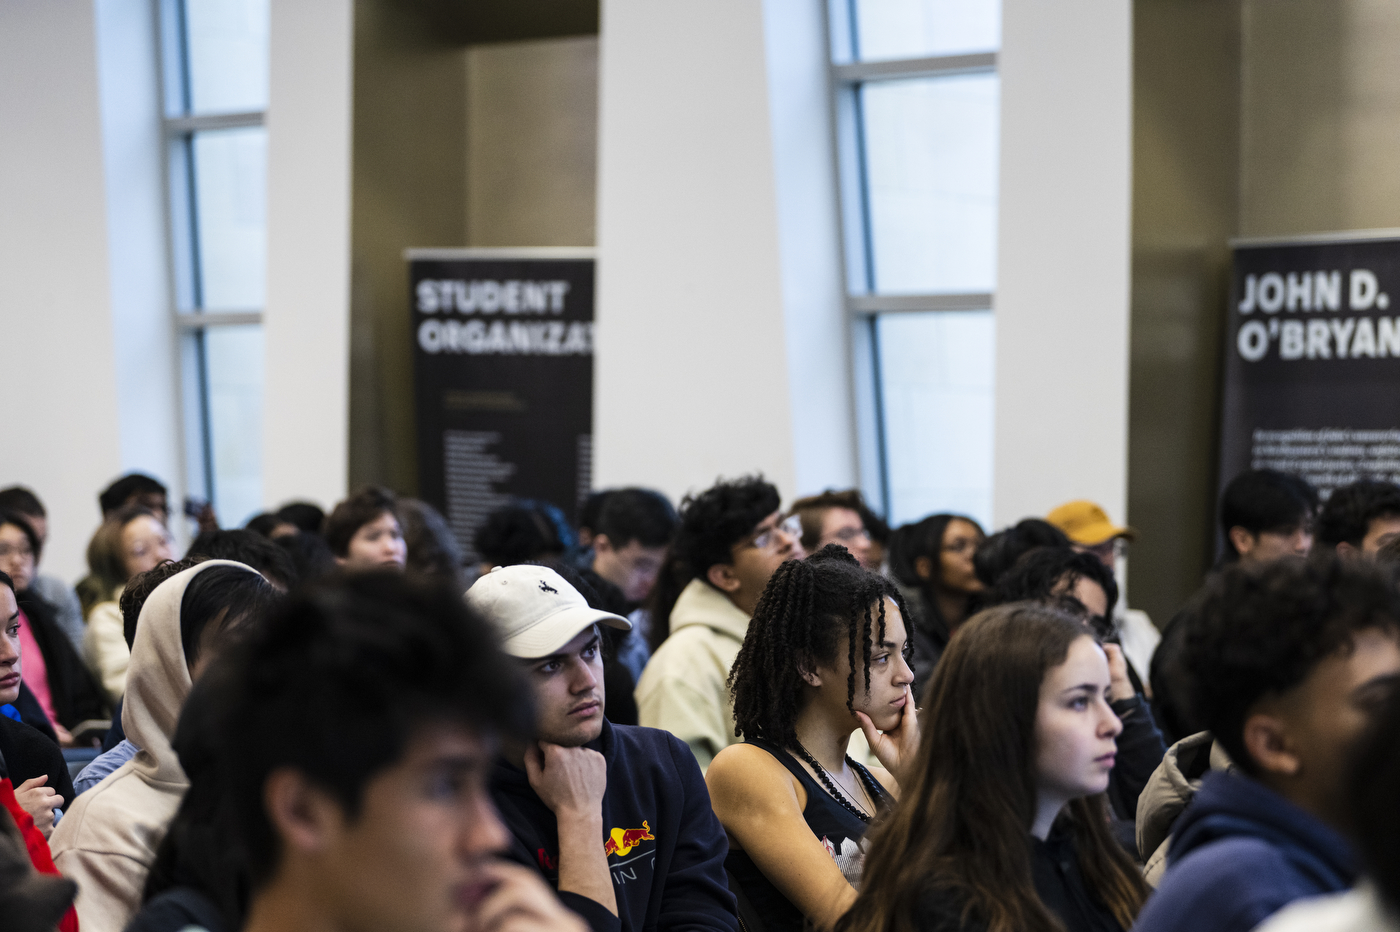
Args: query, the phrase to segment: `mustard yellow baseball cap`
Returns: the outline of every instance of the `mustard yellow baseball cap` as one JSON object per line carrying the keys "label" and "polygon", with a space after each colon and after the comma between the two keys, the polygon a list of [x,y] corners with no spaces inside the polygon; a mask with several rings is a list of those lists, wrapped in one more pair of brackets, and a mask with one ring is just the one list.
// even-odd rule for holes
{"label": "mustard yellow baseball cap", "polygon": [[1132,527],[1115,525],[1103,509],[1096,503],[1086,500],[1075,500],[1056,507],[1046,517],[1047,521],[1061,530],[1075,543],[1090,546],[1096,546],[1119,536],[1131,541],[1135,538],[1136,532]]}

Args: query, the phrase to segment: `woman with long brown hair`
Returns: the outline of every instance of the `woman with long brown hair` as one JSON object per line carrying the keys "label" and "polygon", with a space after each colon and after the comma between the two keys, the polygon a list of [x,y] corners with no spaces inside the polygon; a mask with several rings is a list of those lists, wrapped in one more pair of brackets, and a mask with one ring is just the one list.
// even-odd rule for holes
{"label": "woman with long brown hair", "polygon": [[1109,932],[1130,928],[1148,892],[1139,871],[1109,833],[1105,795],[1122,725],[1108,706],[1109,667],[1095,636],[1078,620],[1055,609],[1028,603],[1013,603],[984,611],[966,622],[949,643],[924,696],[924,739],[904,783],[900,806],[871,832],[862,894],[837,926],[839,932]]}

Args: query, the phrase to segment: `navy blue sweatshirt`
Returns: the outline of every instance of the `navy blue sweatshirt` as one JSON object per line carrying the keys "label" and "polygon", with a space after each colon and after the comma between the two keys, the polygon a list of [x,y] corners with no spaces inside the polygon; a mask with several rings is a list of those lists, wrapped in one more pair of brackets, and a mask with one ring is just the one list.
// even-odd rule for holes
{"label": "navy blue sweatshirt", "polygon": [[[603,754],[607,764],[607,789],[602,805],[604,836],[598,842],[608,854],[619,914],[615,917],[597,902],[577,894],[560,893],[563,903],[582,916],[596,932],[737,930],[735,899],[728,888],[724,864],[728,849],[727,838],[713,810],[701,772],[689,747],[665,730],[613,725],[605,721],[600,738],[587,746]],[[508,856],[537,870],[557,889],[559,852],[556,817],[531,788],[525,771],[499,759],[492,778],[492,797],[513,837]]]}
{"label": "navy blue sweatshirt", "polygon": [[1359,870],[1348,842],[1333,829],[1257,781],[1237,773],[1211,773],[1177,822],[1168,852],[1168,869],[1158,890],[1147,903],[1134,926],[1134,932],[1247,932],[1284,906],[1300,898],[1344,891],[1354,884]]}

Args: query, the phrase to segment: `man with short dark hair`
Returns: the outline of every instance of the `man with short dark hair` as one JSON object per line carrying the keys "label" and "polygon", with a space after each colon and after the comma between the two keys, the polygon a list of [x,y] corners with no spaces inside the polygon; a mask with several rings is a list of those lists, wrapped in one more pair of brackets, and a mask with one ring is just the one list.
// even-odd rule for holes
{"label": "man with short dark hair", "polygon": [[1400,535],[1400,484],[1376,479],[1362,479],[1334,490],[1320,510],[1317,519],[1317,544],[1336,550],[1339,555],[1348,557],[1361,556],[1372,557],[1383,544]]}
{"label": "man with short dark hair", "polygon": [[1226,549],[1223,558],[1227,562],[1262,563],[1288,555],[1307,556],[1313,541],[1313,522],[1317,506],[1317,493],[1307,481],[1299,477],[1271,469],[1258,469],[1244,472],[1233,478],[1223,491],[1220,504],[1220,527]]}
{"label": "man with short dark hair", "polygon": [[757,476],[725,481],[684,500],[672,553],[686,584],[671,606],[659,605],[652,625],[659,625],[663,616],[669,619],[669,635],[650,660],[636,688],[640,724],[667,730],[688,743],[703,771],[717,752],[735,741],[732,705],[726,679],[745,637],[752,613],[772,573],[786,560],[803,558],[800,521],[794,516],[783,520],[778,489]]}
{"label": "man with short dark hair", "polygon": [[599,576],[617,586],[629,602],[637,605],[646,599],[655,583],[678,522],[676,511],[669,501],[658,492],[641,488],[621,488],[607,493],[597,518],[592,539],[593,558],[590,566]]}
{"label": "man with short dark hair", "polygon": [[[166,487],[156,479],[141,473],[129,473],[117,479],[99,494],[98,500],[104,522],[125,506],[132,505],[148,509],[162,525],[169,525],[169,511]],[[90,573],[75,584],[75,589],[82,605],[87,607],[111,600],[109,584]],[[206,524],[217,528],[217,522],[213,520],[212,508],[207,506],[200,518],[202,528]]]}
{"label": "man with short dark hair", "polygon": [[805,552],[814,553],[826,546],[834,543],[846,548],[868,570],[879,572],[879,562],[873,560],[872,539],[864,519],[866,509],[860,491],[853,489],[841,491],[827,490],[818,495],[799,499],[792,503],[790,512],[800,518],[802,531],[801,543]]}
{"label": "man with short dark hair", "polygon": [[600,625],[626,630],[629,622],[621,616],[590,608],[584,597],[559,574],[543,566],[525,564],[498,568],[480,578],[466,594],[468,605],[498,628],[506,653],[517,658],[533,688],[537,720],[532,740],[506,746],[492,781],[492,795],[513,837],[511,856],[539,871],[558,890],[562,900],[599,932],[678,928],[732,932],[737,925],[724,867],[727,843],[699,769],[685,745],[664,730],[614,725],[605,719],[604,674]]}
{"label": "man with short dark hair", "polygon": [[397,498],[389,489],[367,485],[336,505],[325,521],[325,538],[338,565],[350,572],[385,568],[402,570],[406,563],[407,551],[397,510]]}
{"label": "man with short dark hair", "polygon": [[99,503],[104,520],[126,505],[137,504],[154,512],[163,525],[169,522],[168,489],[159,481],[147,475],[133,472],[125,475],[116,480],[99,494]]}
{"label": "man with short dark hair", "polygon": [[[1222,492],[1219,510],[1219,524],[1225,547],[1218,566],[1260,566],[1284,557],[1303,557],[1311,551],[1317,495],[1311,485],[1297,476],[1270,469],[1249,470],[1233,478]],[[1182,660],[1185,619],[1205,596],[1204,588],[1192,596],[1163,629],[1160,642],[1150,661],[1149,678],[1154,715],[1170,746],[1205,729],[1189,708],[1190,681],[1192,673]]]}
{"label": "man with short dark hair", "polygon": [[1289,557],[1256,567],[1230,567],[1213,580],[1204,599],[1186,620],[1184,660],[1194,673],[1190,704],[1236,766],[1235,773],[1211,773],[1174,827],[1166,875],[1134,925],[1135,932],[1247,932],[1290,901],[1350,888],[1358,871],[1348,835],[1352,828],[1347,813],[1345,767],[1372,715],[1400,682],[1400,598],[1393,578],[1375,567],[1329,555],[1313,562]]}
{"label": "man with short dark hair", "polygon": [[531,871],[497,858],[508,839],[486,791],[497,735],[530,731],[528,695],[514,667],[503,658],[487,625],[472,615],[452,589],[418,585],[397,573],[362,573],[298,594],[254,634],[227,672],[233,685],[221,711],[217,753],[239,842],[246,853],[252,886],[244,932],[496,932],[583,932],[586,928]]}

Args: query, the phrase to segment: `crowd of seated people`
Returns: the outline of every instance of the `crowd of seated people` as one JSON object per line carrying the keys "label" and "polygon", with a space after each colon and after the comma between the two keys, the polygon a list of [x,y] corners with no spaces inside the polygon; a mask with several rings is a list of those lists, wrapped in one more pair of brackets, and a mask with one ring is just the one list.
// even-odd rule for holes
{"label": "crowd of seated people", "polygon": [[396,930],[411,932],[705,932],[1188,932],[1400,929],[1400,485],[1368,478],[1320,495],[1302,478],[1262,468],[1232,478],[1220,496],[1218,562],[1162,630],[1121,599],[1125,552],[1137,533],[1088,500],[1066,502],[989,534],[972,516],[941,512],[891,528],[855,490],[830,490],[789,502],[761,475],[728,478],[675,502],[651,488],[602,489],[581,502],[575,521],[549,501],[511,500],[463,540],[431,504],[366,486],[326,510],[298,500],[225,529],[206,505],[188,511],[198,527],[174,529],[164,486],[148,475],[123,476],[97,496],[102,519],[87,548],[87,575],[72,585],[39,571],[50,529],[40,496],[20,485],[0,492],[0,928],[40,932],[258,932]]}

